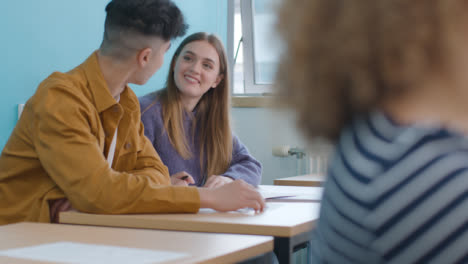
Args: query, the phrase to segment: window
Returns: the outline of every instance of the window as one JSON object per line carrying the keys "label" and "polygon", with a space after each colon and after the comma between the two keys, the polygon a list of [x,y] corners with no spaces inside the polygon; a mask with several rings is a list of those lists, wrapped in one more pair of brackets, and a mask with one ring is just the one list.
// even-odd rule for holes
{"label": "window", "polygon": [[278,39],[275,39],[277,35],[275,32],[276,16],[276,12],[275,8],[279,0],[229,0],[229,13],[228,48],[231,59],[233,82],[233,95],[262,95],[272,93],[272,85],[274,81],[278,61],[281,51],[281,46]]}

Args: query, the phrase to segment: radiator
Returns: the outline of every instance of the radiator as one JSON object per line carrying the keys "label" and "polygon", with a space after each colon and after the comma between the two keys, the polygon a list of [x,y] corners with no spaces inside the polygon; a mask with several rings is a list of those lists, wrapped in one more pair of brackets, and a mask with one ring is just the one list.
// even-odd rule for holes
{"label": "radiator", "polygon": [[292,156],[296,158],[297,165],[296,166],[296,175],[313,174],[318,174],[325,175],[327,171],[328,165],[328,161],[333,149],[332,145],[326,142],[320,141],[321,142],[316,142],[310,145],[307,149],[299,147],[291,147],[287,145],[274,147],[271,153],[275,156],[282,157],[287,157]]}

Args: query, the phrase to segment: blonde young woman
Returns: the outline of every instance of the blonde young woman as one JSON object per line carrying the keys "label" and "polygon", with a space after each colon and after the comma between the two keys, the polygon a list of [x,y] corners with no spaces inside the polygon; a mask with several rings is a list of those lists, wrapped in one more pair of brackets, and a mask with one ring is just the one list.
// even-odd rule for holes
{"label": "blonde young woman", "polygon": [[259,184],[261,179],[261,164],[251,156],[247,149],[231,131],[230,122],[230,88],[229,73],[226,54],[221,41],[215,36],[200,32],[186,37],[177,49],[172,59],[169,74],[165,88],[159,91],[151,93],[140,98],[142,118],[145,128],[145,134],[150,140],[171,174],[172,183],[176,185],[193,185],[215,188],[237,179],[241,179],[254,186]]}

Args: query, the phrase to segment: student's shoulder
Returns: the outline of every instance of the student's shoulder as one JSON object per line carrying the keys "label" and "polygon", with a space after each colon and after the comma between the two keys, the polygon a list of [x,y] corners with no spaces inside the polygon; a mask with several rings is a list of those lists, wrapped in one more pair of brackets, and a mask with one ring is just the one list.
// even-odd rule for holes
{"label": "student's shoulder", "polygon": [[88,81],[83,70],[76,68],[68,72],[61,72],[57,71],[52,73],[39,84],[37,91],[37,93],[42,93],[45,95],[56,92],[65,92],[69,91],[76,95],[77,91],[81,91],[83,93],[90,92],[86,88],[88,85]]}
{"label": "student's shoulder", "polygon": [[141,112],[142,116],[145,115],[152,113],[152,114],[161,112],[161,103],[159,99],[159,94],[157,90],[156,92],[152,92],[143,96],[139,97],[138,99],[140,103]]}
{"label": "student's shoulder", "polygon": [[437,168],[441,171],[445,169],[450,171],[459,170],[467,171],[468,167],[468,146],[468,138],[465,136],[456,132],[443,128],[439,129],[427,129],[426,133],[422,133],[418,140],[414,140],[404,155],[405,159],[411,160],[410,164],[413,166],[419,166],[422,168],[429,166]]}
{"label": "student's shoulder", "polygon": [[233,151],[235,153],[240,153],[249,152],[247,147],[240,139],[235,133],[233,130],[231,133],[232,137],[232,141]]}
{"label": "student's shoulder", "polygon": [[92,96],[89,89],[87,89],[87,81],[85,77],[82,72],[77,71],[73,71],[65,73],[56,71],[51,74],[40,83],[33,97],[39,100],[45,100],[48,98],[55,100],[60,100],[66,105],[67,99],[71,100],[75,100],[79,98],[83,99],[86,98],[91,98]]}
{"label": "student's shoulder", "polygon": [[468,137],[457,132],[449,129],[443,128],[433,128],[431,129],[426,129],[425,133],[421,133],[422,135],[417,142],[416,140],[414,144],[419,146],[417,147],[424,147],[428,145],[433,145],[432,149],[436,150],[442,154],[451,153],[457,151],[468,151]]}
{"label": "student's shoulder", "polygon": [[231,133],[232,139],[233,147],[236,148],[243,145],[242,144],[242,143],[237,134],[232,130],[231,129]]}
{"label": "student's shoulder", "polygon": [[88,86],[86,78],[79,72],[55,72],[51,74],[41,82],[33,95],[28,102],[29,106],[38,115],[47,115],[51,114],[55,115],[59,113],[62,115],[76,115],[78,108],[80,113],[90,113],[93,111],[94,107],[92,100],[93,96]]}
{"label": "student's shoulder", "polygon": [[[442,157],[448,156],[456,159],[460,158],[464,160],[468,159],[468,137],[459,133],[449,130],[443,129],[437,133],[433,134],[434,140],[432,140],[438,142],[438,144],[432,146],[432,149],[436,149],[439,151],[439,155]],[[462,167],[468,168],[468,162],[462,162]]]}

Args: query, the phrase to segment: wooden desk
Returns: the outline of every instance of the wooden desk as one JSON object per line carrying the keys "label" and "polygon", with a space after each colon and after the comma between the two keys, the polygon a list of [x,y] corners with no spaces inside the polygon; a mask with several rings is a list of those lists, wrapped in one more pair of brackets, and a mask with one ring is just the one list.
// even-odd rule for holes
{"label": "wooden desk", "polygon": [[60,214],[60,219],[61,223],[107,226],[141,228],[184,231],[245,234],[275,236],[275,252],[281,264],[291,263],[294,248],[307,244],[310,240],[311,233],[319,214],[319,203],[267,203],[268,208],[262,213],[256,214],[252,211],[240,211],[224,213],[214,211],[209,209],[203,210],[196,214],[158,214],[136,215],[104,215],[88,214],[76,212],[64,212]]}
{"label": "wooden desk", "polygon": [[[0,226],[0,262],[13,264],[36,263],[49,263],[53,261],[28,259],[5,256],[5,250],[9,249],[35,246],[48,247],[59,244],[76,245],[81,245],[98,248],[87,252],[92,255],[94,251],[100,251],[99,247],[108,246],[118,250],[119,254],[129,248],[140,251],[133,255],[141,257],[142,250],[149,250],[150,253],[166,251],[178,254],[172,260],[161,262],[161,256],[150,263],[232,263],[242,261],[273,250],[273,238],[265,236],[255,236],[224,234],[213,234],[203,233],[129,229],[52,224],[34,223],[19,223],[4,226]],[[64,255],[68,259],[74,259],[73,253],[78,254],[76,250]],[[106,257],[102,259],[100,263],[110,263]],[[120,256],[120,263],[124,262]],[[44,248],[41,254],[45,254]],[[142,263],[136,261],[132,263]],[[75,255],[75,258],[81,257]]]}
{"label": "wooden desk", "polygon": [[316,203],[321,201],[323,191],[323,187],[314,187],[292,186],[270,185],[259,185],[257,189],[268,202],[314,202]]}
{"label": "wooden desk", "polygon": [[274,185],[278,185],[297,186],[313,186],[318,187],[322,186],[324,181],[325,181],[325,175],[317,174],[310,174],[306,175],[302,175],[290,177],[281,178],[277,179],[274,180]]}

